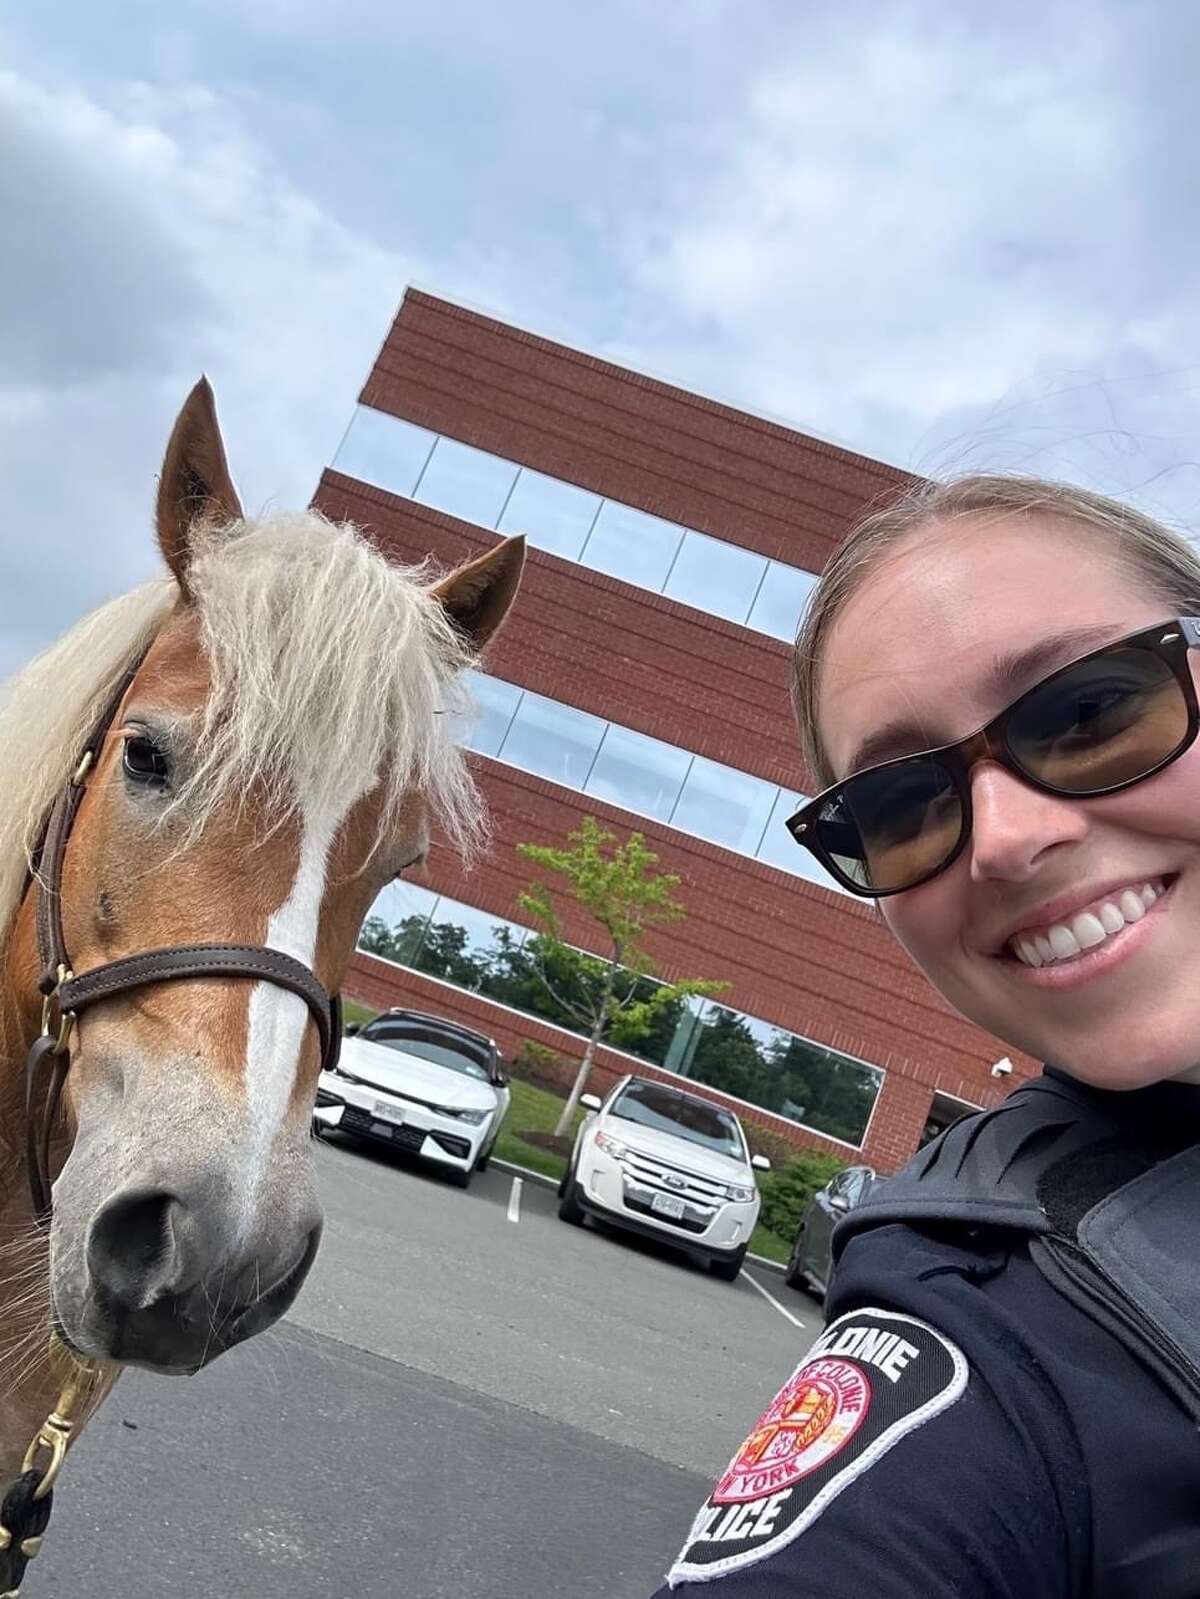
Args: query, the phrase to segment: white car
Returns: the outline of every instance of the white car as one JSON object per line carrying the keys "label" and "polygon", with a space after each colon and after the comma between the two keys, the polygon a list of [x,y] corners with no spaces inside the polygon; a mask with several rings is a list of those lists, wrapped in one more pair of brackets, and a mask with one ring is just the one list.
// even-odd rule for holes
{"label": "white car", "polygon": [[335,1069],[320,1074],[313,1123],[317,1136],[332,1130],[381,1141],[438,1165],[461,1187],[467,1187],[475,1171],[485,1168],[512,1098],[494,1041],[461,1026],[414,1011],[394,1009],[378,1015],[360,1029],[349,1027]]}
{"label": "white car", "polygon": [[754,1170],[770,1170],[768,1159],[750,1154],[739,1118],[721,1106],[658,1081],[632,1076],[624,1078],[604,1100],[585,1094],[579,1102],[594,1112],[581,1125],[567,1171],[559,1188],[559,1216],[570,1224],[581,1225],[588,1215],[675,1244],[706,1259],[715,1275],[732,1282],[739,1274],[761,1206]]}

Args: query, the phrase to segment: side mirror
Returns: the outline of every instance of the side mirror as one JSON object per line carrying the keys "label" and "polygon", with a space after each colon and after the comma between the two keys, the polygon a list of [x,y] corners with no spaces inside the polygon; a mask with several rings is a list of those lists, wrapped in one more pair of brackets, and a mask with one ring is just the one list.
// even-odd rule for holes
{"label": "side mirror", "polygon": [[597,1095],[586,1093],[580,1096],[579,1105],[591,1111],[599,1111],[602,1107],[602,1101]]}
{"label": "side mirror", "polygon": [[343,1028],[344,1036],[355,1036],[361,1031],[361,1024],[357,1023],[350,1023]]}
{"label": "side mirror", "polygon": [[493,1079],[495,1086],[502,1088],[509,1086],[510,1079],[503,1072],[497,1072]]}
{"label": "side mirror", "polygon": [[838,1193],[829,1196],[829,1204],[832,1209],[841,1212],[847,1212],[850,1207],[847,1198],[842,1194]]}
{"label": "side mirror", "polygon": [[766,1157],[760,1154],[754,1154],[751,1159],[751,1165],[753,1169],[765,1172],[771,1170],[771,1161]]}

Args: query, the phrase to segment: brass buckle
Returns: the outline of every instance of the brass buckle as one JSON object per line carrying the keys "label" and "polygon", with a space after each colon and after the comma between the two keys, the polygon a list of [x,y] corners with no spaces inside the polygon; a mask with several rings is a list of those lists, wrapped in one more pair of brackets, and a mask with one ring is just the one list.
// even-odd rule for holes
{"label": "brass buckle", "polygon": [[[74,973],[64,964],[60,964],[57,971],[57,980],[54,990],[43,998],[41,1033],[43,1037],[49,1037],[53,1029],[52,1025],[54,1002],[64,983],[73,979]],[[75,1012],[66,1011],[59,1014],[57,1038],[52,1052],[56,1055],[61,1055],[67,1050],[76,1019]]]}

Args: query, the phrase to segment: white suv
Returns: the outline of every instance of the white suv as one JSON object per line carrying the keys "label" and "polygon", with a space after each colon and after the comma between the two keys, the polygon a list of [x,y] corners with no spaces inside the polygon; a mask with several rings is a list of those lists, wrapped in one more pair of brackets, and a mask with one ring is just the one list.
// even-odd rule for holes
{"label": "white suv", "polygon": [[585,1094],[579,1102],[594,1112],[582,1123],[567,1171],[559,1187],[559,1217],[580,1226],[588,1214],[621,1227],[667,1241],[705,1257],[715,1275],[731,1282],[738,1277],[761,1204],[754,1172],[771,1168],[765,1156],[751,1156],[739,1120],[730,1110],[657,1081],[629,1075],[604,1100]]}

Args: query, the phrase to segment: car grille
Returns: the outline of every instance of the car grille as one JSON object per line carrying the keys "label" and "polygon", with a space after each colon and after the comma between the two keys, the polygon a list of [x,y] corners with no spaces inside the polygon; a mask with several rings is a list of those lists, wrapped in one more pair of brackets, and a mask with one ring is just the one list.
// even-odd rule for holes
{"label": "car grille", "polygon": [[395,1125],[378,1120],[362,1109],[348,1105],[338,1125],[340,1129],[353,1133],[371,1134],[385,1128],[388,1140],[399,1148],[419,1152],[427,1134],[424,1129],[406,1125]]}
{"label": "car grille", "polygon": [[623,1166],[627,1183],[633,1183],[641,1190],[667,1194],[680,1198],[694,1211],[702,1212],[709,1219],[727,1199],[726,1185],[722,1182],[690,1171],[628,1148]]}

